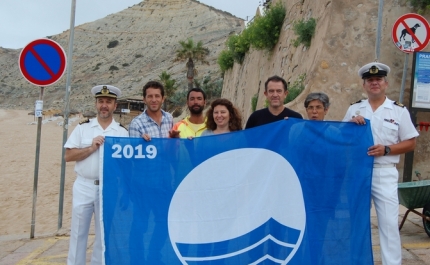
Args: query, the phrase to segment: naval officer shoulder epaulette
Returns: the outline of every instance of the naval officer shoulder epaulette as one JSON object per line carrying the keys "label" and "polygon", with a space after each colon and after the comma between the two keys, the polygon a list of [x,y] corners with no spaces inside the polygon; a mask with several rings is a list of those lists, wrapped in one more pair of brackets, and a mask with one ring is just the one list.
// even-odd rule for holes
{"label": "naval officer shoulder epaulette", "polygon": [[82,120],[78,123],[81,125],[85,123],[89,123],[89,120],[90,119],[86,118]]}
{"label": "naval officer shoulder epaulette", "polygon": [[359,101],[351,103],[350,105],[354,105],[355,104],[363,102],[361,101],[363,100],[359,100]]}
{"label": "naval officer shoulder epaulette", "polygon": [[393,104],[403,108],[406,106],[401,103],[396,101],[395,102],[394,100]]}
{"label": "naval officer shoulder epaulette", "polygon": [[128,129],[120,123],[119,122],[119,126],[122,127],[128,131]]}

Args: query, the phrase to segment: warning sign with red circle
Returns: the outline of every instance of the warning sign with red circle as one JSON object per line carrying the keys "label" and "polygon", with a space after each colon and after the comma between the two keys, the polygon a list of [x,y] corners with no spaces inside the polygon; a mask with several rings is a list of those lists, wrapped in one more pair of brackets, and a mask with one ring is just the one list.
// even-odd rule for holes
{"label": "warning sign with red circle", "polygon": [[410,13],[402,16],[395,22],[392,31],[392,38],[395,45],[402,51],[408,53],[420,51],[426,47],[429,42],[430,38],[430,27],[428,22],[425,18],[420,15],[412,13]]}
{"label": "warning sign with red circle", "polygon": [[29,82],[38,86],[48,86],[53,84],[59,80],[65,72],[66,66],[66,55],[62,47],[56,42],[49,39],[38,39],[31,42],[23,48],[20,54],[19,61],[19,67],[22,74]]}

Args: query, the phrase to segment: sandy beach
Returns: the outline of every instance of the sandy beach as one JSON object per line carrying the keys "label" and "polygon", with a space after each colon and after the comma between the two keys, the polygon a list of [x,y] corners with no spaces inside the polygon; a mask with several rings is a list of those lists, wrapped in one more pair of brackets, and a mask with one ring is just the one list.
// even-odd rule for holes
{"label": "sandy beach", "polygon": [[[25,110],[6,110],[0,109],[0,135],[1,139],[0,146],[1,150],[0,157],[1,164],[0,171],[1,180],[0,191],[0,236],[11,235],[24,236],[30,236],[32,215],[33,195],[36,150],[37,126],[34,117]],[[35,228],[35,236],[56,233],[58,224],[59,200],[61,168],[61,162],[63,135],[62,117],[44,117],[42,125],[40,147],[37,194]],[[72,187],[75,177],[73,169],[75,162],[69,162],[66,167],[62,230],[70,228],[72,193]],[[78,123],[77,118],[69,118],[72,123],[68,130],[69,135]]]}

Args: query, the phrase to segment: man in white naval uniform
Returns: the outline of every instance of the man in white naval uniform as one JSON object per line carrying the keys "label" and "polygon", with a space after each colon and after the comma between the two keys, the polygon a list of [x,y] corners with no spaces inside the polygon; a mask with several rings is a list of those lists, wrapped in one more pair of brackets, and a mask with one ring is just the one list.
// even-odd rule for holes
{"label": "man in white naval uniform", "polygon": [[363,80],[363,88],[368,96],[368,100],[361,100],[351,105],[342,121],[350,121],[360,124],[365,124],[364,118],[370,120],[374,144],[368,148],[368,155],[374,156],[374,161],[371,193],[377,216],[381,250],[382,264],[387,265],[401,264],[401,245],[398,224],[398,215],[399,205],[397,192],[398,182],[398,172],[395,165],[399,162],[400,154],[414,150],[416,143],[416,137],[419,135],[412,122],[408,110],[401,104],[387,98],[385,94],[388,87],[387,75],[391,69],[386,65],[381,63],[373,62],[366,65],[359,69],[358,74]]}
{"label": "man in white naval uniform", "polygon": [[67,264],[72,265],[86,265],[86,254],[88,235],[93,213],[95,217],[95,239],[93,247],[93,252],[91,260],[91,264],[102,264],[102,249],[100,219],[99,184],[99,148],[104,142],[105,136],[117,136],[128,137],[128,131],[113,119],[113,113],[117,106],[116,99],[120,96],[121,92],[118,88],[108,85],[100,85],[92,88],[91,92],[95,95],[95,103],[97,111],[97,117],[80,123],[73,131],[64,146],[66,148],[65,155],[66,162],[76,161],[75,170],[77,177],[73,186],[73,203],[69,250]]}

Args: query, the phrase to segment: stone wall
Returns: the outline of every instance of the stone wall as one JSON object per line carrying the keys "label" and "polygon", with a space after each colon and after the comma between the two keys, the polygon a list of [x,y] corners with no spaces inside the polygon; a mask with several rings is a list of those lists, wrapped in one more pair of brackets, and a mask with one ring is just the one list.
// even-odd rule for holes
{"label": "stone wall", "polygon": [[[299,112],[306,118],[305,110],[303,105],[304,99],[308,93],[321,91],[329,95],[331,102],[330,108],[326,120],[342,120],[350,103],[364,98],[365,94],[362,88],[362,80],[357,74],[358,69],[365,64],[375,60],[376,32],[378,17],[378,0],[335,0],[331,1],[295,0],[281,0],[288,11],[278,43],[271,52],[251,50],[246,56],[242,65],[235,64],[233,68],[225,73],[222,97],[234,99],[234,103],[241,109],[245,122],[251,113],[251,99],[256,93],[258,97],[257,109],[263,108],[265,103],[264,90],[264,83],[269,76],[278,75],[292,83],[297,80],[299,76],[305,74],[305,90],[293,101],[286,106]],[[385,63],[391,67],[392,71],[389,75],[388,97],[394,100],[399,100],[405,54],[394,45],[391,36],[391,31],[395,21],[402,15],[414,12],[405,1],[385,0],[383,14],[381,44],[379,61]],[[293,23],[301,19],[308,19],[312,17],[317,20],[315,35],[309,48],[305,48],[301,45],[295,48],[292,41],[297,38],[293,30]],[[423,176],[430,176],[429,151],[429,133],[422,132],[417,142],[414,169],[420,170]],[[406,106],[409,102],[410,82],[412,60],[412,56],[409,56],[409,64],[403,101]],[[418,121],[430,121],[430,112],[418,114]],[[398,165],[402,172],[403,161]],[[429,46],[424,51],[430,51]]]}

